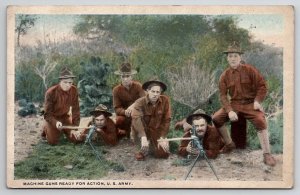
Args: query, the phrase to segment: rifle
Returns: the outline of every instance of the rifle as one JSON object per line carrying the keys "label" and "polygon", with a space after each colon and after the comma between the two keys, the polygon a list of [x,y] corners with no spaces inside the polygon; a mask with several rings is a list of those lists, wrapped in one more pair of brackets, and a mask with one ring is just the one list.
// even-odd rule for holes
{"label": "rifle", "polygon": [[213,167],[208,158],[206,155],[206,154],[202,145],[202,138],[201,141],[197,135],[196,137],[196,130],[194,124],[192,127],[192,133],[191,137],[192,143],[192,147],[194,146],[198,149],[199,153],[193,163],[185,177],[185,181],[187,179],[192,170],[196,163],[200,158],[200,157],[204,157],[210,167],[219,182],[219,179],[214,168]]}

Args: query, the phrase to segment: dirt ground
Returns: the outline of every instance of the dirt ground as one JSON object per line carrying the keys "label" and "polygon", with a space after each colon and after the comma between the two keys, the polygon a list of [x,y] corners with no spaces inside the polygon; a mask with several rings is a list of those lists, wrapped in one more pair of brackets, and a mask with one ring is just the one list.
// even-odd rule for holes
{"label": "dirt ground", "polygon": [[[113,147],[107,147],[106,150],[109,151],[105,154],[105,158],[122,164],[126,168],[124,172],[109,171],[108,175],[104,179],[117,179],[140,180],[184,180],[190,166],[183,166],[178,163],[184,160],[173,153],[168,159],[156,159],[151,156],[148,156],[145,161],[137,161],[134,159],[134,155],[137,148],[128,140],[121,140],[117,146]],[[278,181],[282,180],[282,154],[278,154],[274,155],[277,161],[277,165],[273,167],[264,166],[262,152],[263,151],[259,150],[252,151],[248,149],[243,150],[236,150],[230,154],[222,154],[217,157],[219,158],[210,161],[214,168],[220,180],[226,181],[230,180],[235,181]],[[19,117],[16,113],[15,118],[15,140],[14,161],[17,162],[25,159],[32,151],[34,147],[39,141],[41,139],[40,135],[42,127],[43,120],[41,116],[35,116]],[[204,181],[216,180],[216,178],[205,159],[200,159],[196,164],[187,180],[206,180]]]}

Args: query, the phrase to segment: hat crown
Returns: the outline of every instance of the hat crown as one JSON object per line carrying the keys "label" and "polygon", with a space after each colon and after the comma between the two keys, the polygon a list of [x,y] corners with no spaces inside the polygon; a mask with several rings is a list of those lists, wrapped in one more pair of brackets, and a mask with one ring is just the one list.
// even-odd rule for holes
{"label": "hat crown", "polygon": [[132,67],[130,63],[122,63],[119,67],[119,68],[116,72],[115,70],[115,74],[120,75],[127,75],[136,74],[137,72],[136,70],[132,70]]}
{"label": "hat crown", "polygon": [[130,73],[132,69],[131,66],[131,64],[129,63],[124,63],[120,65],[120,72],[125,73]]}
{"label": "hat crown", "polygon": [[71,71],[71,70],[66,67],[63,67],[60,73],[60,77],[58,78],[66,78],[64,79],[70,78],[74,78],[75,77]]}
{"label": "hat crown", "polygon": [[98,105],[95,109],[95,111],[102,111],[106,112],[108,110],[106,106],[102,104]]}
{"label": "hat crown", "polygon": [[192,113],[194,114],[206,114],[204,110],[201,109],[197,109],[197,110]]}
{"label": "hat crown", "polygon": [[227,49],[224,53],[243,53],[238,43],[234,41],[231,45],[229,45]]}

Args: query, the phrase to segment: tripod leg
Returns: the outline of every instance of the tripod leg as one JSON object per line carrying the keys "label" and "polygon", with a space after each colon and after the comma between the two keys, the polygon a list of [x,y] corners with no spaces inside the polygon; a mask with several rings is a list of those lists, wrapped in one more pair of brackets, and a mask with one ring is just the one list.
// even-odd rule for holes
{"label": "tripod leg", "polygon": [[185,181],[187,179],[190,173],[198,160],[201,156],[201,154],[200,152],[194,161],[188,172],[185,177]]}
{"label": "tripod leg", "polygon": [[89,144],[93,150],[95,154],[97,159],[100,161],[101,161],[101,160],[100,156],[95,148],[91,142],[89,142]]}
{"label": "tripod leg", "polygon": [[207,162],[208,163],[210,167],[217,179],[219,182],[219,179],[216,173],[216,172],[213,167],[206,155],[204,152],[204,157]]}

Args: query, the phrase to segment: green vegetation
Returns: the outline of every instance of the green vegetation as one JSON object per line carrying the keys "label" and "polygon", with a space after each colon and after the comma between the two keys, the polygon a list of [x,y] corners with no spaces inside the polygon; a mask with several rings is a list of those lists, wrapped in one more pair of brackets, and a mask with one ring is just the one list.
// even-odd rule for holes
{"label": "green vegetation", "polygon": [[[97,179],[101,178],[106,175],[109,170],[113,170],[119,172],[124,171],[124,167],[122,165],[115,162],[109,161],[102,157],[101,161],[97,160],[97,159],[89,145],[75,145],[66,141],[67,140],[62,140],[61,144],[55,146],[51,146],[46,143],[41,142],[37,144],[33,152],[29,157],[24,160],[20,162],[15,164],[15,178],[18,179],[87,179]],[[100,154],[104,154],[106,151],[102,149],[102,147],[98,145],[94,145],[97,150]]]}

